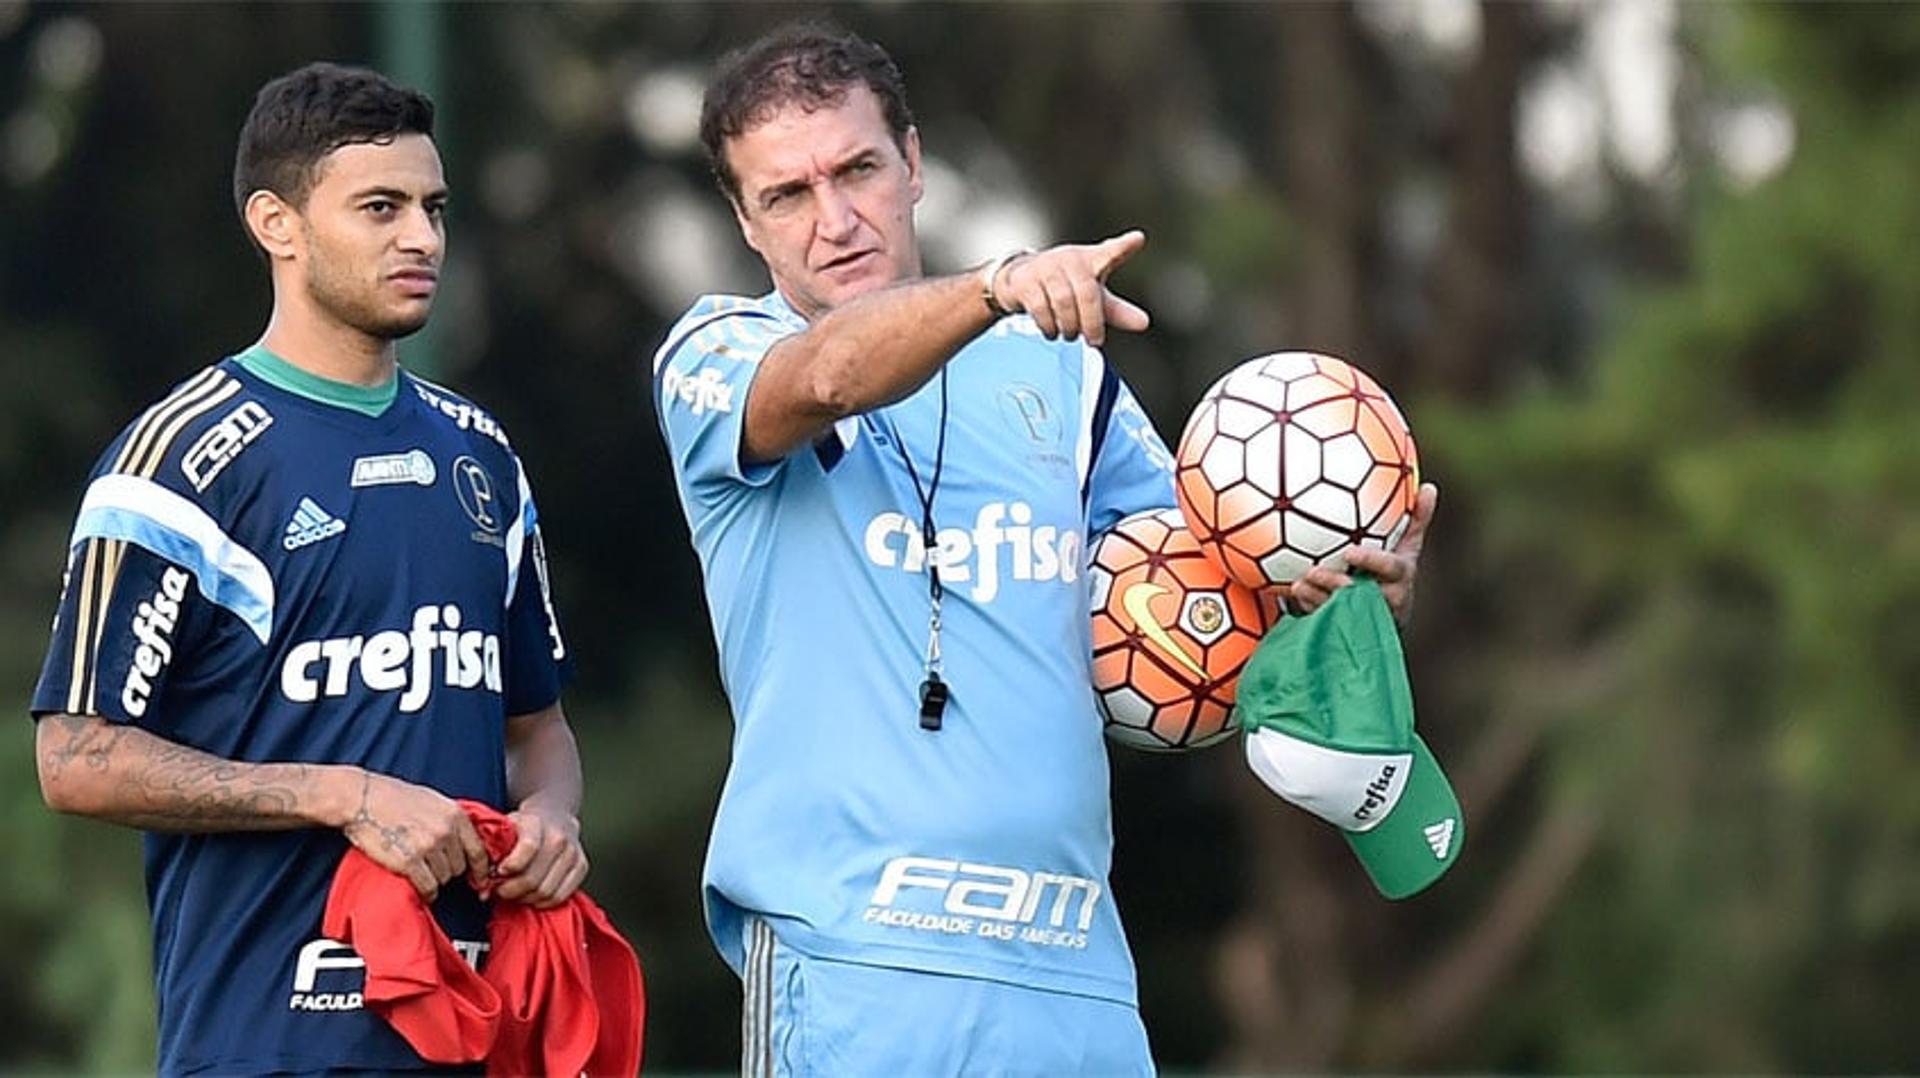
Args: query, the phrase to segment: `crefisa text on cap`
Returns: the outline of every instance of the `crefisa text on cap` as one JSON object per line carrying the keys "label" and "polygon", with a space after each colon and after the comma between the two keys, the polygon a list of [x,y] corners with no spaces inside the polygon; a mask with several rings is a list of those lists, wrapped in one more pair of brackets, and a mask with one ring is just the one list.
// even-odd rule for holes
{"label": "crefisa text on cap", "polygon": [[1393,776],[1397,773],[1397,764],[1386,764],[1376,778],[1367,785],[1365,797],[1362,804],[1353,814],[1355,819],[1363,821],[1368,819],[1376,808],[1384,804],[1387,792],[1391,789]]}

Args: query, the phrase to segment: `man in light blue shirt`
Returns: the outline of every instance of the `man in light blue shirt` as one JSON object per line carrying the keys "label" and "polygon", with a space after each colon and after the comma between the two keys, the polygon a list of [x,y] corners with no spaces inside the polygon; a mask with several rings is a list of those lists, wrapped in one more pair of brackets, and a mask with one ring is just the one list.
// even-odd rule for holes
{"label": "man in light blue shirt", "polygon": [[[1106,288],[1107,276],[1146,243],[1143,233],[1007,256],[963,275],[924,278],[912,219],[923,181],[920,147],[897,68],[878,46],[832,29],[804,26],[779,31],[724,59],[703,110],[703,140],[747,242],[767,264],[775,289],[762,297],[702,297],[671,330],[653,362],[655,403],[703,575],[736,735],[704,873],[708,920],[718,948],[744,980],[743,1071],[756,1074],[1151,1073],[1129,952],[1108,883],[1112,841],[1106,752],[1091,687],[1086,548],[1128,513],[1174,505],[1170,453],[1098,349],[1108,329],[1145,330],[1148,314]],[[1411,561],[1385,566],[1410,583]]]}

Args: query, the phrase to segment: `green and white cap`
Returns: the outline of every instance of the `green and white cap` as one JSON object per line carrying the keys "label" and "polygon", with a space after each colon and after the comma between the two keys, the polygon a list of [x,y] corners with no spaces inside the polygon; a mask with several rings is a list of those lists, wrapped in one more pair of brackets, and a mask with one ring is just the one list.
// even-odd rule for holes
{"label": "green and white cap", "polygon": [[1376,582],[1358,577],[1310,616],[1284,618],[1268,633],[1241,673],[1237,692],[1237,707],[1251,771],[1283,799],[1339,827],[1381,893],[1392,900],[1411,896],[1437,880],[1458,858],[1465,839],[1465,822],[1452,789],[1428,747],[1415,733],[1412,695],[1396,627]]}

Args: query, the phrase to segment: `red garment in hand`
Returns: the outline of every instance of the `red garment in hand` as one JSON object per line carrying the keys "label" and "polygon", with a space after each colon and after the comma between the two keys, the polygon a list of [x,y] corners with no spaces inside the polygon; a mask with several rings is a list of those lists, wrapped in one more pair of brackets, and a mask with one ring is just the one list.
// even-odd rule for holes
{"label": "red garment in hand", "polygon": [[357,849],[350,849],[335,873],[323,919],[322,934],[351,946],[365,962],[364,1005],[386,1019],[425,1060],[436,1063],[464,1063],[485,1059],[496,1038],[502,1009],[499,993],[455,950],[408,879],[385,869]]}
{"label": "red garment in hand", "polygon": [[645,1004],[644,990],[635,954],[592,900],[580,894],[550,911],[504,902],[495,908],[488,931],[492,945],[484,976],[499,992],[503,1006],[499,1036],[487,1060],[490,1075],[550,1074],[633,1075],[639,1069]]}
{"label": "red garment in hand", "polygon": [[[357,849],[349,850],[335,876],[323,920],[323,934],[352,946],[366,963],[365,1004],[384,1017],[425,1060],[438,1063],[486,1061],[489,1075],[634,1075],[640,1067],[645,1006],[644,984],[635,954],[591,899],[579,892],[557,908],[542,910],[512,902],[495,902],[489,923],[490,951],[483,976],[461,959],[408,880],[382,868]],[[504,814],[477,802],[461,801],[494,862],[504,858],[516,842],[516,830]]]}

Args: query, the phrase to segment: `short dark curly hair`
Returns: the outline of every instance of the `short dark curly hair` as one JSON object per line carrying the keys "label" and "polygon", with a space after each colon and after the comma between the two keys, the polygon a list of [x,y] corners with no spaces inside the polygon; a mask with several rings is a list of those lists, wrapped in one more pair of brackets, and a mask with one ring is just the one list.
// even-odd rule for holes
{"label": "short dark curly hair", "polygon": [[248,198],[257,190],[268,190],[295,206],[304,206],[323,157],[346,144],[387,142],[405,133],[433,136],[434,105],[424,94],[399,86],[372,70],[317,61],[274,79],[261,88],[240,133],[233,175],[233,197],[243,219]]}
{"label": "short dark curly hair", "polygon": [[896,145],[905,150],[907,134],[915,121],[906,100],[905,83],[895,62],[880,46],[830,23],[803,21],[785,25],[724,56],[703,100],[700,135],[715,179],[724,194],[737,205],[742,195],[725,153],[725,142],[770,119],[778,110],[793,103],[808,111],[841,105],[852,86],[865,85],[878,100]]}

